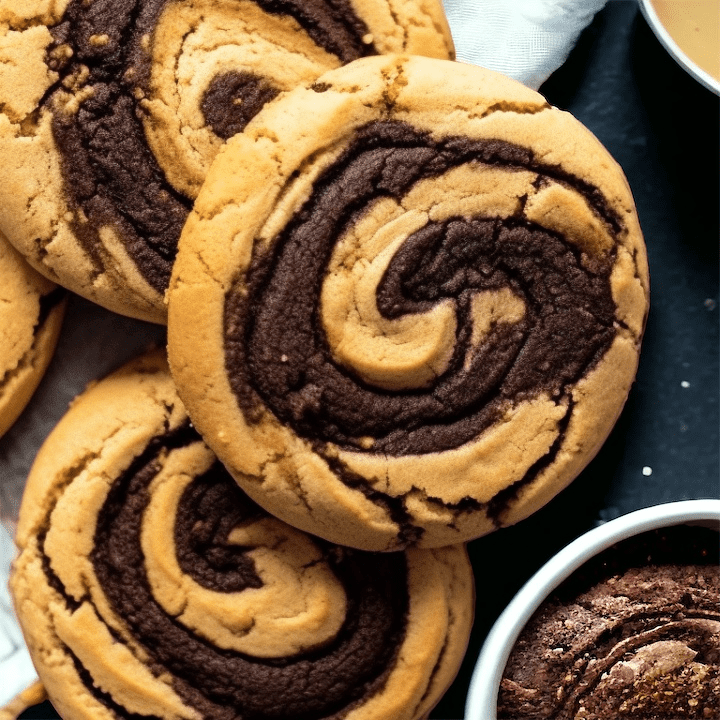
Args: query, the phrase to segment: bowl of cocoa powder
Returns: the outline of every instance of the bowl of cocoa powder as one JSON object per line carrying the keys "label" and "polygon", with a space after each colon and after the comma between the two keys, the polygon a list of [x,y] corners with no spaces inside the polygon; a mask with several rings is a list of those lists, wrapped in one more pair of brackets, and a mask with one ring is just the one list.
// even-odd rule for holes
{"label": "bowl of cocoa powder", "polygon": [[676,502],[642,509],[596,527],[565,547],[532,577],[509,604],[488,635],[475,668],[466,706],[466,720],[603,720],[638,717],[647,720],[707,719],[720,717],[720,500],[708,499]]}

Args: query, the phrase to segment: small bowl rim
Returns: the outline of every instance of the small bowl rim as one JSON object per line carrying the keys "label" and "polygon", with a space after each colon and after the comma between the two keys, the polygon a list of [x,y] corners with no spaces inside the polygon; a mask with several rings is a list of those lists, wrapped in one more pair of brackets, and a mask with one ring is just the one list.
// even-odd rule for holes
{"label": "small bowl rim", "polygon": [[647,21],[657,38],[679,65],[702,85],[717,95],[720,95],[720,82],[710,74],[697,65],[680,47],[667,30],[660,19],[651,0],[639,0],[640,8]]}
{"label": "small bowl rim", "polygon": [[501,614],[491,629],[482,647],[472,675],[465,710],[465,720],[497,720],[497,697],[503,673],[511,651],[521,631],[534,612],[557,586],[594,555],[620,541],[646,531],[682,524],[720,521],[720,499],[707,498],[671,502],[643,508],[618,517],[588,531],[570,543],[552,557],[527,581]]}

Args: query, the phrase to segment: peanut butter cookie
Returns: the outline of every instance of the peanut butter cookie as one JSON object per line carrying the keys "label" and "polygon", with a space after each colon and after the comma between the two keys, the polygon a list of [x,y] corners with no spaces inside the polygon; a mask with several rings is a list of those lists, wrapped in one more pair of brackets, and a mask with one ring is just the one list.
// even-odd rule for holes
{"label": "peanut butter cookie", "polygon": [[268,515],[242,492],[192,427],[172,383],[164,356],[157,352],[134,362],[91,388],[77,400],[46,441],[31,472],[20,513],[17,540],[20,550],[10,582],[16,609],[41,680],[61,716],[81,720],[110,720],[118,717],[342,720],[418,720],[429,712],[454,677],[467,644],[474,605],[472,573],[464,546],[390,554],[373,554],[336,546],[309,536]]}
{"label": "peanut butter cookie", "polygon": [[417,57],[365,58],[322,76],[313,87],[296,90],[267,108],[219,153],[184,232],[169,295],[169,359],[184,402],[199,431],[249,495],[279,518],[334,542],[372,550],[440,546],[473,538],[528,516],[568,484],[596,453],[619,415],[635,375],[648,304],[648,278],[645,249],[631,193],[622,171],[594,136],[572,116],[549,106],[540,95],[509,79],[477,67]]}

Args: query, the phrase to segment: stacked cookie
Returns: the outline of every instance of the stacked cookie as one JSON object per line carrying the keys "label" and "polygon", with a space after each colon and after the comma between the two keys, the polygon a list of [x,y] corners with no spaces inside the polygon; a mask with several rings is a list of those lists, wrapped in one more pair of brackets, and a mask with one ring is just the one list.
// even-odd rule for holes
{"label": "stacked cookie", "polygon": [[440,546],[468,540],[527,516],[569,483],[596,452],[618,416],[634,377],[647,306],[647,273],[644,246],[625,177],[595,138],[571,116],[548,106],[540,95],[503,77],[473,67],[416,57],[393,56],[361,59],[279,99],[223,147],[211,169],[184,230],[169,292],[169,358],[181,395],[197,427],[242,487],[263,506],[292,524],[336,542],[374,550]]}
{"label": "stacked cookie", "polygon": [[17,538],[21,552],[11,581],[17,610],[42,680],[62,717],[282,718],[385,718],[416,720],[427,715],[459,668],[472,618],[473,582],[464,542],[528,516],[568,484],[594,455],[620,412],[635,373],[647,308],[647,264],[634,206],[622,172],[589,131],[534,92],[488,70],[452,63],[452,44],[439,2],[358,0],[304,2],[260,0],[70,2],[61,7],[35,3],[21,16],[4,9],[6,63],[0,73],[0,152],[6,164],[0,190],[0,229],[41,273],[114,311],[163,323],[167,306],[169,369],[161,352],[142,358],[86,391],[48,438],[28,479]]}

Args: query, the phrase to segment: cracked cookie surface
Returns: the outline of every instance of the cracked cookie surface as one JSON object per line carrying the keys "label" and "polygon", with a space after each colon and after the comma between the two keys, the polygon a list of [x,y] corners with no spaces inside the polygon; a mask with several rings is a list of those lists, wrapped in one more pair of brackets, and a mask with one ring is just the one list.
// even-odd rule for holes
{"label": "cracked cookie surface", "polygon": [[53,280],[116,312],[160,323],[165,322],[164,297],[180,232],[209,164],[224,140],[242,128],[266,102],[297,85],[309,83],[322,73],[363,55],[399,51],[448,58],[453,56],[452,43],[440,0],[191,0],[66,0],[56,3],[28,0],[20,10],[0,7],[0,157],[2,164],[0,191],[0,229],[37,269]]}
{"label": "cracked cookie surface", "polygon": [[0,437],[8,430],[25,407],[43,376],[52,357],[58,339],[66,305],[66,292],[32,269],[0,233]]}
{"label": "cracked cookie surface", "polygon": [[341,547],[311,537],[270,516],[244,494],[193,429],[171,379],[164,353],[154,352],[131,363],[81,394],[42,447],[30,475],[21,510],[17,538],[20,554],[13,567],[11,589],[21,625],[42,682],[61,717],[95,720],[123,717],[342,720],[418,720],[429,712],[457,672],[469,635],[474,603],[472,572],[464,546],[378,555]]}
{"label": "cracked cookie surface", "polygon": [[[400,56],[362,59],[322,76],[312,88],[295,91],[265,110],[220,152],[183,234],[169,296],[170,364],[193,421],[244,489],[263,506],[291,524],[336,542],[373,550],[390,550],[413,545],[432,547],[470,539],[528,516],[566,486],[594,455],[616,421],[634,377],[649,297],[645,250],[631,194],[621,170],[593,135],[571,116],[549,106],[540,95],[495,73],[449,62]],[[315,112],[314,128],[299,119]]]}

